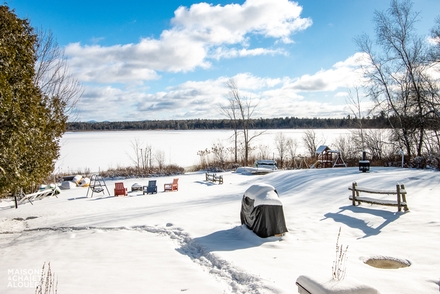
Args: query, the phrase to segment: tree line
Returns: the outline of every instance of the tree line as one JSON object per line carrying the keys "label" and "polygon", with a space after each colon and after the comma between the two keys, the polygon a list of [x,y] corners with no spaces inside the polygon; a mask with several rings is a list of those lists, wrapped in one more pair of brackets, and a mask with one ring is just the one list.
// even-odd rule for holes
{"label": "tree line", "polygon": [[[228,119],[189,119],[187,120],[156,120],[134,121],[102,122],[71,122],[67,123],[67,131],[102,131],[125,130],[198,130],[233,129],[233,122]],[[364,128],[389,128],[390,124],[388,119],[384,117],[377,117],[357,119],[353,116],[348,116],[344,118],[299,118],[295,117],[273,118],[263,118],[251,119],[249,129],[326,129],[345,129],[358,128],[360,120]]]}

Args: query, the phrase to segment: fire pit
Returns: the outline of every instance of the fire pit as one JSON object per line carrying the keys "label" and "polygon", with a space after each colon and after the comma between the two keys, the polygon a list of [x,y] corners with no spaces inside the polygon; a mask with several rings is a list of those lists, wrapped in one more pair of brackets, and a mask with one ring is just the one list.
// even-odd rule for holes
{"label": "fire pit", "polygon": [[411,265],[411,261],[404,259],[400,259],[392,257],[384,256],[375,256],[373,257],[367,258],[363,260],[364,263],[371,266],[376,268],[387,269],[396,269],[408,267]]}
{"label": "fire pit", "polygon": [[362,160],[359,161],[359,171],[364,172],[366,172],[370,170],[370,161],[366,159],[366,151],[363,151],[362,154]]}

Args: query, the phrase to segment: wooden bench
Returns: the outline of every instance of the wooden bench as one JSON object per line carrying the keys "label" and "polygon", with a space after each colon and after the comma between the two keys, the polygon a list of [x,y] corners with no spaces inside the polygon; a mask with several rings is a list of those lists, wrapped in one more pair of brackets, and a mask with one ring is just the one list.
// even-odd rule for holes
{"label": "wooden bench", "polygon": [[213,173],[214,174],[206,173],[205,176],[206,177],[206,181],[217,182],[220,184],[223,184],[223,176],[221,175],[217,175]]}
{"label": "wooden bench", "polygon": [[[403,184],[396,184],[395,190],[385,190],[369,188],[357,186],[357,182],[353,182],[351,187],[347,188],[352,191],[352,195],[348,197],[352,202],[353,205],[356,205],[356,201],[359,206],[361,202],[380,205],[391,206],[397,206],[399,213],[403,207],[405,211],[409,211],[406,198],[407,193]],[[381,194],[396,195],[396,200],[376,199],[377,198],[366,197],[360,196],[361,191],[362,193],[377,194]]]}

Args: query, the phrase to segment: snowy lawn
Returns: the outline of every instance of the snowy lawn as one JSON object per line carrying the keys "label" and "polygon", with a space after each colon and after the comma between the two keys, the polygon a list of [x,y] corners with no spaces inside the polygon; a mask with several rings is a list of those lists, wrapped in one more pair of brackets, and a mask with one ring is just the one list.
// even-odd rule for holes
{"label": "snowy lawn", "polygon": [[[205,182],[203,173],[193,173],[179,176],[179,192],[163,192],[163,184],[171,182],[173,177],[157,178],[159,194],[142,195],[142,192],[131,192],[125,197],[115,197],[100,193],[86,198],[87,188],[76,188],[62,191],[58,198],[53,197],[11,208],[12,202],[0,201],[0,293],[32,293],[43,263],[48,261],[58,280],[58,293],[297,293],[296,279],[302,274],[323,281],[331,281],[337,235],[341,227],[340,245],[349,246],[347,253],[346,279],[375,288],[382,293],[438,293],[440,286],[440,233],[440,219],[438,210],[440,206],[440,173],[433,171],[373,167],[369,173],[360,173],[357,168],[317,169],[274,172],[266,175],[245,175],[229,172],[223,173],[224,185]],[[254,183],[266,183],[274,186],[280,195],[289,232],[283,237],[260,238],[240,223],[241,198],[245,190]],[[360,185],[378,189],[391,189],[399,182],[405,184],[410,212],[398,213],[395,207],[364,204],[354,207],[348,197],[351,193],[348,188],[354,180]],[[376,268],[363,263],[367,258],[382,256],[406,260],[412,264],[408,267],[397,269]],[[149,179],[128,179],[122,181],[129,191],[133,183],[147,184]],[[107,180],[106,184],[112,195],[115,181]],[[377,195],[388,199],[393,196]]]}

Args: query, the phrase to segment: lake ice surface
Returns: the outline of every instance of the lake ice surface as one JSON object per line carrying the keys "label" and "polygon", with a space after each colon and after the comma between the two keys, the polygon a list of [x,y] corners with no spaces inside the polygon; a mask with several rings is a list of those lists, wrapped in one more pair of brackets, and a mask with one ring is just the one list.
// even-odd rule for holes
{"label": "lake ice surface", "polygon": [[[214,144],[219,143],[226,147],[233,147],[233,130],[190,130],[178,131],[170,130],[166,131],[148,130],[138,130],[136,131],[105,131],[83,132],[66,132],[61,140],[60,157],[56,163],[55,172],[75,173],[88,169],[92,172],[97,172],[111,168],[134,166],[135,150],[133,146],[136,140],[142,146],[151,146],[153,158],[157,152],[163,152],[165,164],[175,164],[186,168],[200,163],[200,158],[196,153],[201,150],[210,149]],[[288,138],[296,140],[298,144],[297,154],[305,154],[303,139],[305,129],[275,129],[267,130],[260,136],[251,141],[252,146],[267,146],[274,157],[278,157],[275,141],[276,135],[281,132]],[[320,144],[332,146],[335,139],[350,133],[349,129],[323,129],[314,131]],[[250,135],[255,134],[263,130],[251,130]]]}

